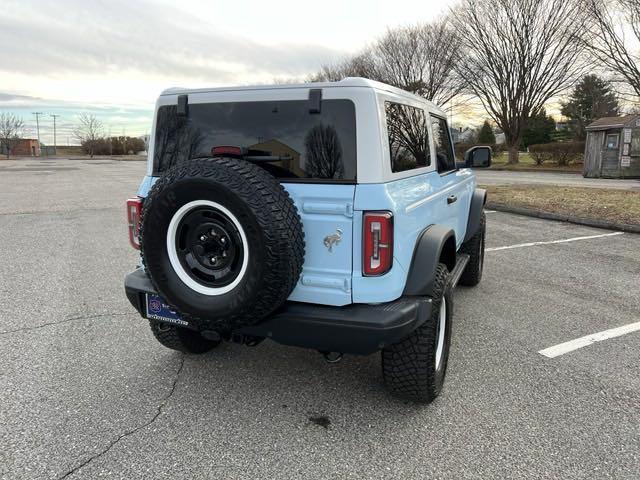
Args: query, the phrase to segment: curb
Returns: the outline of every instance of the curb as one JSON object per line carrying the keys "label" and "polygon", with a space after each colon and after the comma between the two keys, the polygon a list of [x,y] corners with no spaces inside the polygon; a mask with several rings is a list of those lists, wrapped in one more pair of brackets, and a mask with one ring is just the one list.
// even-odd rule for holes
{"label": "curb", "polygon": [[573,171],[569,170],[557,170],[549,168],[537,168],[533,167],[529,168],[526,167],[514,169],[509,168],[497,167],[491,167],[487,169],[487,171],[514,172],[522,172],[529,173],[533,172],[538,173],[553,173],[575,175],[583,175],[583,170],[577,170]]}
{"label": "curb", "polygon": [[611,222],[597,219],[571,216],[566,214],[562,214],[552,213],[536,209],[521,207],[517,207],[495,203],[488,201],[485,208],[497,211],[544,219],[564,222],[597,228],[627,232],[632,233],[640,233],[640,225],[635,225]]}

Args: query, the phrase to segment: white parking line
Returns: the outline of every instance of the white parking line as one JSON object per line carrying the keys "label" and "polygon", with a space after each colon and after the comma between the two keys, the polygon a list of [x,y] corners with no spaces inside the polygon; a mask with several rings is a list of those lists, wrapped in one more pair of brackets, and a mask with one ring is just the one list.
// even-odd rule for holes
{"label": "white parking line", "polygon": [[486,247],[485,251],[495,251],[511,249],[527,247],[542,245],[565,243],[576,241],[592,239],[606,237],[615,236],[624,234],[624,232],[614,232],[610,233],[597,235],[577,237],[566,239],[548,241],[532,242],[499,247],[487,248]]}
{"label": "white parking line", "polygon": [[553,358],[581,348],[593,344],[593,343],[617,337],[640,330],[640,322],[634,323],[589,335],[553,346],[537,352],[549,358]]}
{"label": "white parking line", "polygon": [[485,213],[496,213],[496,211],[494,210],[484,210]]}

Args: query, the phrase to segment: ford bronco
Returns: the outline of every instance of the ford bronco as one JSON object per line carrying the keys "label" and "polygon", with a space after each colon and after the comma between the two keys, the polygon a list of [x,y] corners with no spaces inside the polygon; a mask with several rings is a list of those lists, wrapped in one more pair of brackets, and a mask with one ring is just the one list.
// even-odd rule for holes
{"label": "ford bronco", "polygon": [[148,319],[153,335],[163,346],[188,353],[204,353],[226,340],[255,346],[265,339],[322,352],[328,360],[338,360],[342,354],[368,355],[381,351],[383,378],[392,392],[417,402],[430,402],[440,393],[446,373],[452,329],[453,289],[458,284],[476,286],[482,275],[485,239],[485,191],[478,189],[472,168],[491,165],[491,148],[478,146],[466,152],[464,161],[457,163],[445,113],[431,102],[396,88],[366,79],[348,78],[338,82],[291,85],[164,91],[157,101],[146,174],[135,197],[127,201],[130,243],[141,252],[141,265],[124,279],[126,295],[141,316]]}

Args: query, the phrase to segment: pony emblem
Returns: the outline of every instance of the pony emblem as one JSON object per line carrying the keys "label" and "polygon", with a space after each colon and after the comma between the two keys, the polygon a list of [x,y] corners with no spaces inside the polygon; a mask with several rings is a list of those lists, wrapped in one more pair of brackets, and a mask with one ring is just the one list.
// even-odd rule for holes
{"label": "pony emblem", "polygon": [[328,235],[325,237],[323,243],[330,253],[332,253],[334,244],[335,245],[337,245],[341,242],[343,233],[341,229],[336,229],[336,233]]}

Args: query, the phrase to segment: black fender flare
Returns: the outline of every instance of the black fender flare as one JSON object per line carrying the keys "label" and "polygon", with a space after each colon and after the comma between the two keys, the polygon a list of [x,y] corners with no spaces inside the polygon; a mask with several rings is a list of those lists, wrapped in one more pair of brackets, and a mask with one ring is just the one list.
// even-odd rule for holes
{"label": "black fender flare", "polygon": [[456,260],[456,250],[455,233],[451,228],[440,225],[431,225],[420,233],[417,240],[403,294],[409,296],[431,296],[438,263],[445,263],[450,271],[454,268]]}
{"label": "black fender flare", "polygon": [[486,190],[476,188],[472,196],[464,241],[465,243],[474,236],[480,226],[482,214],[486,200]]}

